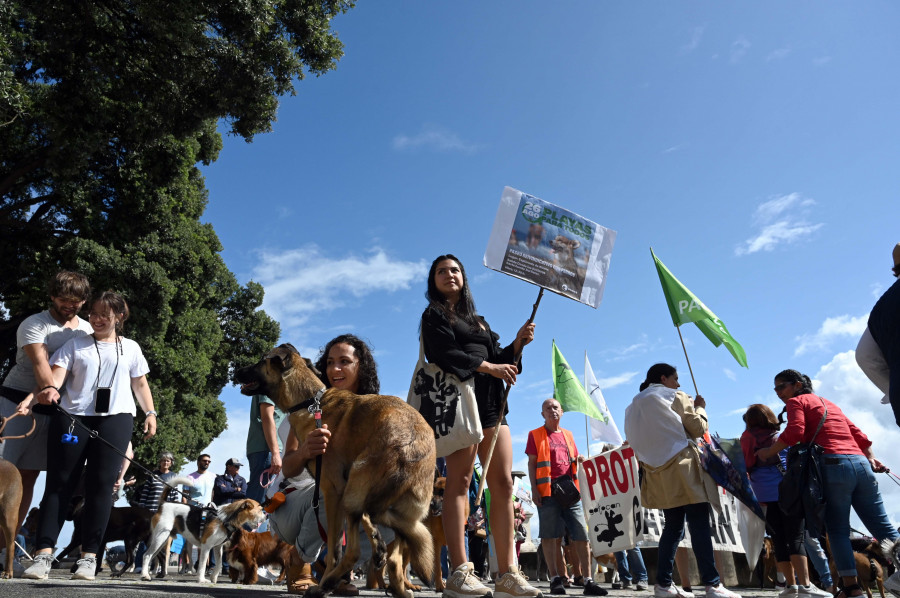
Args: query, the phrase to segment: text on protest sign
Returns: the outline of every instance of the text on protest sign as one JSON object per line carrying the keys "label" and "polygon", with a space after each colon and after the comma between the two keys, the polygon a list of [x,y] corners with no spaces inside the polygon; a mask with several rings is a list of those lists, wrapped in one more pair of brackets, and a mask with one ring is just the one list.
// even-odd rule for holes
{"label": "text on protest sign", "polygon": [[638,464],[632,447],[623,446],[584,461],[579,468],[579,484],[588,527],[588,534],[594,554],[603,554],[633,547],[642,539],[643,521],[639,489]]}

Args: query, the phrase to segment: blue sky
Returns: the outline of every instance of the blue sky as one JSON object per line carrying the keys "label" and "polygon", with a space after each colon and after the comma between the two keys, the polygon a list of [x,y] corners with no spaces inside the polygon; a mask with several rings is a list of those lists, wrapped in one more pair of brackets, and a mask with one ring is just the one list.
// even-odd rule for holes
{"label": "blue sky", "polygon": [[[266,287],[265,309],[282,323],[282,337],[311,358],[335,334],[351,331],[367,339],[376,351],[383,392],[405,397],[416,359],[427,268],[434,256],[450,251],[464,261],[477,307],[507,343],[530,313],[538,288],[480,265],[503,187],[509,185],[576,212],[618,232],[603,301],[597,310],[555,295],[546,294],[537,314],[537,340],[524,351],[525,369],[510,397],[516,469],[525,469],[524,445],[528,430],[541,425],[540,403],[552,394],[550,347],[554,340],[580,376],[586,351],[618,423],[650,364],[663,360],[678,367],[685,390],[694,395],[685,359],[667,311],[649,249],[722,319],[747,352],[750,369],[741,369],[724,348],[715,349],[693,326],[682,329],[700,391],[707,399],[712,429],[727,437],[740,436],[745,407],[758,401],[777,406],[772,377],[783,368],[796,368],[814,377],[817,391],[841,406],[875,441],[875,453],[900,472],[896,449],[900,434],[881,396],[856,367],[852,353],[875,299],[892,283],[890,250],[897,241],[898,139],[898,5],[885,2],[632,3],[628,2],[378,2],[365,2],[333,23],[346,47],[336,72],[298,83],[298,96],[283,98],[274,131],[249,143],[227,137],[219,161],[204,169],[210,199],[205,216],[225,246],[223,257],[242,283],[253,279]],[[243,456],[249,402],[230,386],[221,395],[229,411],[229,428],[211,447],[216,472],[230,455]],[[882,476],[892,519],[900,522],[900,491]],[[582,415],[568,414],[563,421],[587,452]]]}

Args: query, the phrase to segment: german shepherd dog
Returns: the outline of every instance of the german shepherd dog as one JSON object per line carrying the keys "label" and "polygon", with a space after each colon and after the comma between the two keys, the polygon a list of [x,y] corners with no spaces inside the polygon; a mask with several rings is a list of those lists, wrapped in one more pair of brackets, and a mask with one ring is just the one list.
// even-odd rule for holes
{"label": "german shepherd dog", "polygon": [[[430,583],[433,551],[430,535],[422,522],[428,512],[434,475],[435,455],[434,432],[418,411],[397,397],[378,395],[359,395],[336,389],[326,390],[313,364],[289,344],[283,344],[266,354],[257,364],[239,369],[234,375],[244,395],[265,394],[288,416],[293,432],[302,443],[317,423],[309,408],[318,399],[321,409],[321,422],[327,425],[332,435],[321,468],[321,485],[328,525],[326,570],[319,586],[306,592],[312,598],[321,597],[338,586],[342,577],[352,569],[360,555],[358,528],[362,525],[372,544],[374,565],[384,566],[386,555],[390,592],[396,598],[411,598],[413,594],[404,587],[402,552],[407,549],[412,557],[412,565],[420,578]],[[389,551],[375,525],[380,524],[395,530],[396,540]],[[346,522],[347,551],[338,565],[335,558],[340,552],[341,529]],[[310,460],[307,467],[315,475],[316,461]]]}

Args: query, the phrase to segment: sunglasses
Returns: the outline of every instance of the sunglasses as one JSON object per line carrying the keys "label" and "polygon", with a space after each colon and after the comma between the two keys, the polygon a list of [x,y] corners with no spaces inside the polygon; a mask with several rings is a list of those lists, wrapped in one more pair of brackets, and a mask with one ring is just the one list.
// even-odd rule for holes
{"label": "sunglasses", "polygon": [[775,392],[779,392],[786,387],[791,385],[792,383],[787,382],[783,382],[774,386],[774,390]]}

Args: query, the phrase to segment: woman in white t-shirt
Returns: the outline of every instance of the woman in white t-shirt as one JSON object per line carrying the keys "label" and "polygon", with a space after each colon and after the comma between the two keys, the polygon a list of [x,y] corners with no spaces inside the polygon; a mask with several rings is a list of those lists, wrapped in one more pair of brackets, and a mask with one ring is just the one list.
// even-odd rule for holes
{"label": "woman in white t-shirt", "polygon": [[[71,498],[84,471],[84,506],[81,523],[81,558],[72,579],[93,580],[103,533],[107,524],[112,504],[112,491],[121,463],[121,457],[106,442],[124,452],[131,438],[136,398],[145,414],[143,430],[147,439],[156,433],[156,414],[150,389],[146,379],[148,365],[137,343],[119,335],[129,314],[128,305],[121,295],[107,290],[92,301],[89,319],[94,334],[72,339],[55,352],[50,360],[55,386],[60,389],[59,408],[51,416],[47,446],[48,458],[47,480],[40,510],[34,563],[22,576],[31,579],[46,579],[53,559],[52,554]],[[98,434],[100,438],[94,438],[81,426],[74,424],[70,415]],[[27,412],[36,400],[20,403],[20,411]]]}

